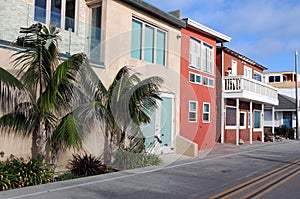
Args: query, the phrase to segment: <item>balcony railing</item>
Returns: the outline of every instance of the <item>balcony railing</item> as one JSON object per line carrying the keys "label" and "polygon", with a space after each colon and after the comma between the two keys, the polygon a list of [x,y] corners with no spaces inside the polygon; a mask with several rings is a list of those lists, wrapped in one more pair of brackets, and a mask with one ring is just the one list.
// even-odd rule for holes
{"label": "balcony railing", "polygon": [[245,98],[247,99],[259,101],[276,105],[278,105],[278,99],[277,97],[278,93],[277,89],[267,84],[251,79],[246,78],[243,76],[226,76],[225,78],[224,76],[223,88],[224,94],[225,92],[225,97],[232,98]]}
{"label": "balcony railing", "polygon": [[52,13],[48,10],[42,9],[31,4],[27,4],[23,1],[14,1],[13,7],[10,1],[5,1],[0,5],[0,9],[5,9],[5,16],[0,14],[2,18],[0,22],[0,41],[2,41],[2,44],[8,45],[17,39],[21,27],[28,27],[33,24],[39,22],[48,25],[55,24],[60,31],[61,40],[59,43],[59,49],[61,53],[65,54],[86,53],[89,57],[92,62],[99,64],[103,64],[103,61],[101,53],[101,29],[90,24],[84,23],[81,21],[75,20],[53,12]]}

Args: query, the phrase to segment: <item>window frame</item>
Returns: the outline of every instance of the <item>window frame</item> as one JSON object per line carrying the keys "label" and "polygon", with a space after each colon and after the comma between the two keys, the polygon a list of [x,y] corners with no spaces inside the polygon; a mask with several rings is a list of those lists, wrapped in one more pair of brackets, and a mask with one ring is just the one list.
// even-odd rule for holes
{"label": "window frame", "polygon": [[[202,75],[189,71],[189,82],[194,84],[201,85],[202,85],[202,80],[203,82],[202,77]],[[190,75],[194,75],[195,77],[194,76],[195,81],[191,81],[190,76]],[[197,82],[196,80],[198,75],[199,78],[200,76],[200,82]]]}
{"label": "window frame", "polygon": [[247,124],[246,126],[247,121],[246,112],[244,111],[240,111],[240,119],[241,117],[241,114],[245,115],[243,116],[244,118],[244,124],[242,127],[241,123],[241,119],[239,121],[240,121],[239,128],[242,129],[246,129]]}
{"label": "window frame", "polygon": [[[252,68],[248,67],[249,66],[244,65],[244,76],[243,74],[244,77],[249,79],[253,79],[252,76],[253,78],[252,72]],[[249,72],[250,76],[248,75]],[[245,74],[246,72],[247,74]]]}
{"label": "window frame", "polygon": [[[215,82],[214,78],[209,78],[211,77],[204,76],[203,79],[203,85],[209,87],[214,88],[215,84]],[[210,85],[210,81],[214,82],[213,83],[213,85]],[[208,84],[205,84],[206,81],[204,80],[207,79]]]}
{"label": "window frame", "polygon": [[248,112],[248,119],[247,117],[248,126],[249,130],[251,127],[252,119],[251,115],[253,114],[250,112]]}
{"label": "window frame", "polygon": [[237,128],[236,119],[236,113],[234,117],[235,121],[235,125],[227,125],[227,108],[231,108],[236,110],[234,111],[237,111],[237,107],[235,106],[226,105],[225,108],[225,129],[236,129]]}
{"label": "window frame", "polygon": [[[46,16],[45,23],[41,21],[36,20],[35,15],[36,5],[36,1],[38,0],[35,0],[34,3],[34,20],[35,22],[39,22],[44,24],[49,25],[51,24],[51,17],[52,11],[51,4],[52,6],[52,1],[56,1],[54,0],[46,0],[46,10],[45,8]],[[60,19],[60,27],[56,27],[59,29],[63,31],[70,31],[65,29],[66,25],[66,11],[67,11],[66,7],[67,3],[67,0],[61,0],[61,4]],[[78,18],[78,14],[79,4],[80,0],[75,0],[74,17],[74,30],[73,30],[70,32],[77,33]]]}
{"label": "window frame", "polygon": [[[262,129],[263,123],[262,125],[262,120],[261,113],[262,115],[262,110],[256,109],[254,109],[253,114],[254,118],[253,116],[254,120],[253,118],[254,122],[253,120],[253,130],[256,131],[261,131]],[[258,128],[255,127],[255,112],[259,112],[260,114],[260,118],[259,116],[260,120],[260,127]]]}
{"label": "window frame", "polygon": [[[263,82],[263,74],[255,70],[254,69],[253,78],[255,80],[261,82]],[[256,74],[257,75],[260,75],[260,79],[262,80],[259,80],[255,79]]]}
{"label": "window frame", "polygon": [[[214,75],[215,71],[215,55],[214,51],[215,47],[205,42],[200,39],[190,36],[189,42],[190,46],[189,51],[189,68],[196,70],[201,71],[208,74]],[[197,55],[196,53],[192,51],[193,45],[193,43],[198,45],[197,46],[198,50],[197,51]],[[193,60],[193,56],[194,54],[195,58]],[[209,55],[210,53],[210,56],[207,55],[207,51]],[[194,63],[191,62],[196,62],[196,64]],[[210,59],[208,58],[209,56],[210,58]]]}
{"label": "window frame", "polygon": [[[210,106],[210,103],[207,102],[203,102],[203,106],[202,119],[203,123],[210,123],[211,119],[210,118],[211,113],[210,115],[211,111]],[[204,114],[208,114],[208,120],[204,120]],[[205,105],[208,105],[209,110],[207,113],[205,110]]]}
{"label": "window frame", "polygon": [[[189,107],[188,120],[189,122],[194,123],[198,122],[198,101],[189,100]],[[195,103],[196,107],[196,110],[191,110],[191,103]],[[195,120],[191,120],[190,115],[190,113],[195,113]]]}
{"label": "window frame", "polygon": [[[141,54],[141,58],[137,58],[132,56],[132,54],[130,54],[131,59],[135,59],[143,61],[148,63],[155,64],[162,66],[166,66],[167,64],[167,46],[168,32],[162,28],[156,26],[152,24],[142,20],[136,17],[132,17],[131,22],[131,28],[133,21],[135,21],[142,24],[141,33],[141,50],[140,48]],[[154,32],[153,33],[153,58],[153,62],[150,62],[145,59],[145,52],[146,31],[146,27],[148,27],[153,28]],[[157,60],[158,54],[157,56],[158,50],[157,45],[158,32],[165,34],[164,35],[164,45],[163,43],[164,50],[160,49],[164,54],[163,60],[163,64],[158,63],[158,58]],[[132,46],[132,40],[130,49],[131,53],[133,51]],[[131,35],[131,41],[132,39],[132,33]]]}

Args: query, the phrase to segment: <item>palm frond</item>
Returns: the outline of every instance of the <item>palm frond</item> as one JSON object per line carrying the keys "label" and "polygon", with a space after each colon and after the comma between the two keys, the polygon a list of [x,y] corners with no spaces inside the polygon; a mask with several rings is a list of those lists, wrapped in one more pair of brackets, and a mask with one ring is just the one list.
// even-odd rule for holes
{"label": "palm frond", "polygon": [[51,137],[51,144],[52,148],[56,150],[70,148],[78,149],[81,148],[83,140],[83,133],[78,126],[73,111],[62,118],[59,124],[55,130],[54,131]]}

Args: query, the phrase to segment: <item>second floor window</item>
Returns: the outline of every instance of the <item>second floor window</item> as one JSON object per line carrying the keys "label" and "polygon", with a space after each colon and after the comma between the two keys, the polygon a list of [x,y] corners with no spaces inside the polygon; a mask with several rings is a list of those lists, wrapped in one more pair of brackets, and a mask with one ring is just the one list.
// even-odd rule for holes
{"label": "second floor window", "polygon": [[258,73],[259,72],[254,71],[254,79],[258,81],[262,82],[262,74]]}
{"label": "second floor window", "polygon": [[200,70],[202,70],[207,73],[212,74],[214,73],[214,58],[213,47],[199,40],[192,38],[190,38],[190,67]]}
{"label": "second floor window", "polygon": [[146,61],[146,62],[158,64],[164,66],[166,61],[165,59],[166,55],[165,56],[166,36],[166,32],[156,27],[136,19],[132,19],[132,24],[131,47],[131,57],[134,58]]}
{"label": "second floor window", "polygon": [[46,24],[50,24],[54,25],[58,28],[62,28],[66,30],[71,30],[73,33],[75,30],[75,18],[76,0],[35,0],[34,19],[36,21]]}

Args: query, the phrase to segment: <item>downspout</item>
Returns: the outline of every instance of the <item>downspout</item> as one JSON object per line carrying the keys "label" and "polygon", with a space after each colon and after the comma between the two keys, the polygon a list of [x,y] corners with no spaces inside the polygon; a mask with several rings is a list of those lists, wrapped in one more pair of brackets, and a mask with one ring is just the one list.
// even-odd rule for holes
{"label": "downspout", "polygon": [[221,64],[222,64],[221,75],[221,86],[222,84],[221,89],[221,143],[224,143],[224,128],[225,126],[224,121],[225,123],[224,116],[224,99],[225,101],[224,94],[224,76],[223,78],[224,74],[224,54],[223,49],[222,47],[221,56],[222,56],[221,61],[222,59]]}

